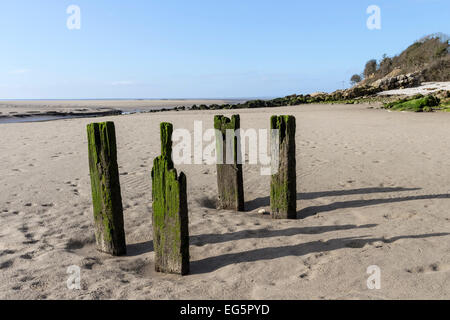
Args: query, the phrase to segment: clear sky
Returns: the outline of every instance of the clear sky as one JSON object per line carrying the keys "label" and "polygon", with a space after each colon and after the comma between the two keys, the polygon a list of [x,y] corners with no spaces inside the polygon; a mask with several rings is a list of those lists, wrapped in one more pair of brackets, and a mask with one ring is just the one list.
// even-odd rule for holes
{"label": "clear sky", "polygon": [[[351,75],[362,71],[366,61],[372,58],[380,59],[383,54],[393,55],[399,53],[414,41],[429,33],[450,31],[450,0],[344,0],[340,1],[262,0],[178,0],[9,0],[0,3],[0,98],[46,99],[121,98],[215,98],[283,96],[294,93],[309,93],[317,91],[330,91],[347,86]],[[365,24],[370,15],[365,11],[370,4],[381,8],[381,30],[369,30]],[[81,29],[69,30],[66,24],[68,18],[67,7],[73,4],[81,8]]]}

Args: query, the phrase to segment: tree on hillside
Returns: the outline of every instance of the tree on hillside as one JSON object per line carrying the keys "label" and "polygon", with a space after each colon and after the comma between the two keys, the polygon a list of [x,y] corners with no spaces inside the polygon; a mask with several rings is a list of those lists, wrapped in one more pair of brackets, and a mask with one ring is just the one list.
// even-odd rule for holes
{"label": "tree on hillside", "polygon": [[366,63],[364,71],[364,77],[367,78],[372,74],[373,74],[376,72],[377,68],[377,62],[375,59],[371,59]]}
{"label": "tree on hillside", "polygon": [[356,74],[352,75],[352,76],[350,80],[351,84],[354,85],[360,82],[361,82],[362,79],[360,75]]}
{"label": "tree on hillside", "polygon": [[379,72],[381,77],[383,77],[388,74],[393,70],[392,63],[392,59],[390,58],[385,54],[384,54],[379,64]]}

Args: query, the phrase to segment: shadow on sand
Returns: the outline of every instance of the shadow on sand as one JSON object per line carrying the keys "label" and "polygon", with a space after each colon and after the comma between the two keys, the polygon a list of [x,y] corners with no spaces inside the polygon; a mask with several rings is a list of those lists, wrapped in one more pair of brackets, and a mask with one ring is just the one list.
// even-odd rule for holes
{"label": "shadow on sand", "polygon": [[[369,224],[357,226],[349,224],[350,225],[332,226],[302,227],[300,228],[291,228],[280,230],[270,230],[266,228],[251,230],[245,230],[234,232],[211,234],[206,234],[191,236],[189,238],[189,245],[202,247],[206,244],[222,243],[230,241],[246,239],[258,239],[276,237],[285,237],[294,236],[298,234],[317,234],[334,231],[343,230],[357,229],[372,228],[378,226],[375,224]],[[137,256],[154,250],[152,240],[149,241],[127,245],[127,256]]]}
{"label": "shadow on sand", "polygon": [[389,198],[372,199],[364,200],[354,200],[348,201],[336,202],[326,205],[313,206],[307,207],[302,209],[297,212],[297,219],[305,218],[319,213],[331,211],[338,209],[363,207],[368,206],[389,203],[401,202],[408,201],[430,199],[439,199],[450,198],[450,194],[436,194],[432,195],[424,195]]}
{"label": "shadow on sand", "polygon": [[[412,191],[420,190],[420,188],[414,188],[392,187],[373,187],[369,188],[364,188],[344,190],[326,191],[319,192],[301,193],[297,193],[297,200],[310,200],[323,197],[337,196],[354,195],[360,194],[383,193],[393,192]],[[260,197],[250,201],[246,202],[246,210],[251,211],[263,207],[270,205],[270,195],[265,197]]]}
{"label": "shadow on sand", "polygon": [[191,262],[191,274],[200,274],[212,272],[223,267],[234,264],[264,260],[270,260],[290,256],[301,256],[313,253],[327,252],[344,248],[361,248],[368,244],[380,241],[384,243],[392,243],[401,239],[417,239],[450,235],[450,233],[435,233],[431,234],[398,236],[390,238],[376,238],[352,237],[333,239],[326,241],[315,241],[289,246],[282,246],[257,249],[243,252],[226,254],[195,261]]}
{"label": "shadow on sand", "polygon": [[[376,224],[358,225],[339,225],[327,226],[307,227],[289,228],[281,230],[272,230],[265,228],[250,230],[245,230],[220,234],[214,234],[192,235],[190,237],[190,245],[197,246],[202,246],[208,244],[224,243],[230,241],[246,239],[252,239],[276,237],[283,237],[292,236],[300,234],[319,234],[334,231],[356,229],[371,228],[377,226]],[[152,240],[141,243],[127,245],[127,256],[137,256],[154,250],[153,241]]]}
{"label": "shadow on sand", "polygon": [[[228,265],[245,262],[251,262],[261,260],[270,260],[287,256],[301,256],[316,252],[324,252],[346,248],[361,248],[368,244],[380,241],[384,243],[392,243],[401,239],[417,239],[450,235],[450,233],[435,233],[431,234],[397,236],[390,238],[380,238],[352,237],[333,239],[326,241],[315,241],[289,246],[263,248],[237,253],[232,253],[208,258],[191,262],[191,274],[199,274],[211,272]],[[303,227],[298,227],[279,230],[272,230],[265,228],[253,230],[245,230],[221,234],[207,234],[190,236],[190,245],[201,246],[208,244],[222,243],[236,240],[291,236],[299,234],[318,234],[332,231],[369,228],[376,227],[375,223],[358,226],[354,225]],[[304,208],[297,212],[298,218],[304,218],[322,212],[326,212],[338,209],[362,207],[387,203],[429,199],[439,199],[450,198],[450,194],[435,194],[431,195],[423,195],[363,200],[356,200],[336,202],[326,205],[312,206]],[[380,193],[421,190],[419,188],[366,188],[345,190],[305,193],[297,194],[297,200],[313,199],[328,196],[337,196],[361,194]],[[153,240],[136,244],[127,245],[128,256],[135,256],[154,251]],[[260,197],[246,203],[247,212],[270,204],[270,197]]]}
{"label": "shadow on sand", "polygon": [[150,252],[154,251],[154,247],[153,242],[152,240],[144,242],[135,244],[128,244],[127,247],[127,256],[136,256]]}
{"label": "shadow on sand", "polygon": [[[326,205],[312,206],[301,209],[297,213],[297,218],[300,219],[314,215],[318,213],[331,211],[339,209],[363,207],[387,203],[391,203],[408,201],[430,199],[439,199],[450,198],[450,194],[433,194],[431,195],[423,195],[387,198],[382,198],[362,200],[354,200],[335,202]],[[363,194],[411,191],[420,190],[420,188],[405,188],[398,187],[394,188],[367,188],[344,190],[318,192],[306,193],[297,193],[297,200],[309,200],[329,196],[337,196]],[[265,197],[260,197],[246,203],[246,210],[251,211],[266,206],[270,206],[270,196]]]}
{"label": "shadow on sand", "polygon": [[376,224],[358,225],[340,225],[324,226],[302,227],[297,227],[278,230],[273,230],[265,228],[250,230],[245,230],[221,234],[205,234],[190,237],[190,245],[201,246],[207,244],[223,243],[230,241],[246,239],[258,239],[274,237],[281,237],[294,236],[300,234],[318,234],[335,231],[344,230],[356,229],[371,228],[377,226]]}

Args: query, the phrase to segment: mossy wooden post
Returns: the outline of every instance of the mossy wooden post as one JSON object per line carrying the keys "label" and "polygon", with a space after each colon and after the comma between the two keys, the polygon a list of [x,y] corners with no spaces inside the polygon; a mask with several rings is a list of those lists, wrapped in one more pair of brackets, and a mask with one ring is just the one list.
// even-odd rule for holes
{"label": "mossy wooden post", "polygon": [[295,142],[296,124],[294,116],[286,115],[281,116],[272,116],[270,120],[270,129],[278,129],[277,141],[273,134],[271,142],[272,148],[278,148],[279,152],[279,158],[274,160],[277,165],[271,179],[270,204],[272,213],[272,218],[277,219],[296,219],[296,160],[295,155],[296,149]]}
{"label": "mossy wooden post", "polygon": [[98,250],[117,256],[126,254],[126,247],[124,227],[123,212],[117,159],[115,129],[113,122],[105,122],[101,123],[92,123],[87,125],[90,175],[91,183],[94,218],[96,243]]}
{"label": "mossy wooden post", "polygon": [[[231,119],[221,115],[214,116],[214,127],[216,130],[216,152],[218,161],[217,164],[218,202],[218,209],[227,209],[239,211],[244,211],[244,197],[243,182],[242,161],[238,161],[240,158],[240,137],[237,136],[235,130],[240,129],[240,120],[239,115],[232,115]],[[226,134],[226,130],[230,130],[229,139],[233,140],[228,142],[227,147]],[[234,154],[233,155],[227,154],[227,149]]]}
{"label": "mossy wooden post", "polygon": [[153,239],[155,254],[155,270],[159,272],[174,273],[183,275],[189,273],[189,243],[188,220],[187,198],[186,191],[186,175],[182,172],[178,175],[171,158],[172,150],[172,142],[171,138],[173,129],[172,124],[168,123],[160,123],[161,139],[161,155],[154,159],[153,166],[151,174],[152,178],[152,183],[153,213],[152,217],[153,225]]}

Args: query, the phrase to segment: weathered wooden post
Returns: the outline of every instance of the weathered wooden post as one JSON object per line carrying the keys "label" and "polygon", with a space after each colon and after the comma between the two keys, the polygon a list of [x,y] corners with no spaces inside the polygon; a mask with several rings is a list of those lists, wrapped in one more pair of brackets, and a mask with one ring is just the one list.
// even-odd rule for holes
{"label": "weathered wooden post", "polygon": [[95,234],[97,247],[100,251],[114,255],[126,255],[126,247],[122,203],[117,158],[115,131],[114,122],[104,122],[102,123],[92,123],[87,125],[88,144],[89,152],[89,161],[92,195],[95,229]]}
{"label": "weathered wooden post", "polygon": [[240,137],[236,134],[236,130],[240,128],[240,120],[239,115],[232,115],[231,119],[221,115],[214,116],[214,127],[216,130],[216,144],[217,166],[218,200],[218,209],[227,209],[239,211],[244,211],[244,201],[243,178],[240,144]]}
{"label": "weathered wooden post", "polygon": [[[277,219],[296,219],[296,151],[295,142],[296,124],[294,116],[286,115],[281,116],[272,116],[270,120],[270,126],[271,130],[278,129],[278,135],[272,134],[271,144],[273,149],[278,147],[278,159],[272,159],[275,163],[275,171],[272,175],[271,180],[270,202],[272,214],[272,218]],[[272,152],[272,157],[274,156]]]}
{"label": "weathered wooden post", "polygon": [[189,273],[189,243],[188,220],[187,198],[186,191],[186,176],[182,171],[178,176],[171,157],[172,153],[172,140],[171,140],[173,128],[172,124],[164,122],[160,124],[161,138],[161,155],[154,159],[153,166],[151,174],[152,178],[152,183],[153,213],[152,217],[153,225],[153,239],[155,254],[155,270],[159,272],[174,273],[183,275]]}

